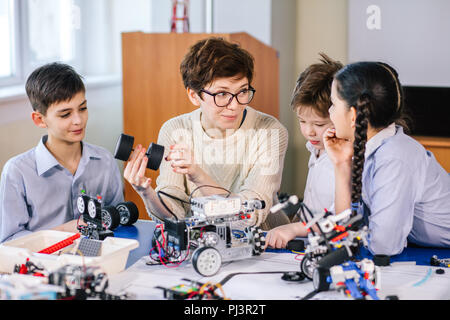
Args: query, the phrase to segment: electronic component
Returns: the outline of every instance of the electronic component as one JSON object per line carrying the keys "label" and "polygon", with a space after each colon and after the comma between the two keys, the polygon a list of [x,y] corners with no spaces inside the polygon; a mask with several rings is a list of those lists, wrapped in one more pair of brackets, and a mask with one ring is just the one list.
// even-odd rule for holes
{"label": "electronic component", "polygon": [[194,216],[201,218],[239,214],[241,209],[241,199],[237,196],[228,197],[221,195],[211,195],[213,196],[195,198],[191,200],[191,209]]}
{"label": "electronic component", "polygon": [[216,292],[217,287],[215,287],[208,283],[203,283],[187,279],[183,279],[181,280],[188,282],[181,284],[168,288],[157,286],[156,288],[163,290],[164,294],[164,298],[171,300],[221,300],[225,299]]}

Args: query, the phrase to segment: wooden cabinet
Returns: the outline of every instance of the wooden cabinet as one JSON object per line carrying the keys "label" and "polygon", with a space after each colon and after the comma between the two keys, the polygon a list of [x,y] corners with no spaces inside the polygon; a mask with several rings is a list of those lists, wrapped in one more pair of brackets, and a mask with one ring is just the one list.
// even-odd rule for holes
{"label": "wooden cabinet", "polygon": [[450,138],[446,138],[421,136],[413,136],[416,140],[422,144],[426,149],[432,152],[437,160],[442,166],[446,171],[450,173]]}
{"label": "wooden cabinet", "polygon": [[[122,34],[123,90],[123,132],[135,137],[135,144],[141,144],[147,148],[151,142],[157,141],[159,131],[163,123],[173,117],[193,110],[197,108],[191,104],[187,96],[180,73],[180,64],[189,47],[198,41],[213,36],[221,37],[229,41],[238,43],[252,54],[255,60],[255,73],[252,85],[256,90],[256,95],[250,106],[261,111],[279,118],[279,64],[278,53],[272,48],[245,33],[216,34],[186,33],[154,33],[133,32]],[[125,199],[137,203],[141,219],[149,219],[142,200],[127,182],[125,182]],[[147,176],[152,178],[153,188],[159,172],[147,171]]]}

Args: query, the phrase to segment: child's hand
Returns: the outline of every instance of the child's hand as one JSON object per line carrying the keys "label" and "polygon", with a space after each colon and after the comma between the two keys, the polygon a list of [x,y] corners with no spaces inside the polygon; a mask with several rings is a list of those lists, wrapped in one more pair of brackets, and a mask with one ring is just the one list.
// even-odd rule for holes
{"label": "child's hand", "polygon": [[324,132],[323,139],[325,148],[328,155],[333,164],[337,165],[345,163],[351,163],[353,155],[353,143],[349,140],[344,139],[336,137],[336,132],[334,128],[329,128]]}
{"label": "child's hand", "polygon": [[86,225],[82,219],[73,219],[75,220],[71,220],[63,224],[53,228],[52,230],[55,230],[59,231],[76,233],[79,232],[77,226],[80,225]]}
{"label": "child's hand", "polygon": [[269,246],[272,248],[285,248],[288,242],[296,238],[297,234],[296,226],[295,222],[290,224],[282,225],[268,231],[266,235],[265,248]]}
{"label": "child's hand", "polygon": [[170,150],[168,155],[165,159],[166,161],[170,161],[174,172],[182,174],[186,174],[189,180],[195,183],[200,180],[203,172],[201,168],[195,164],[194,156],[189,147],[185,145],[180,144],[170,145]]}
{"label": "child's hand", "polygon": [[148,188],[151,188],[152,179],[145,177],[145,172],[147,165],[148,159],[146,155],[146,150],[139,144],[135,150],[134,150],[132,155],[124,170],[124,177],[132,186],[135,190],[139,193],[145,192]]}

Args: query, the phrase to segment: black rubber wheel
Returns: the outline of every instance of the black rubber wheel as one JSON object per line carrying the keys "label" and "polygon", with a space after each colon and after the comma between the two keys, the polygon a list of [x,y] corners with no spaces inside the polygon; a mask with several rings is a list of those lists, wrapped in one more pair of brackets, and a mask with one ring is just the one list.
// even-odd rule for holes
{"label": "black rubber wheel", "polygon": [[316,261],[311,257],[312,256],[308,253],[304,255],[300,264],[300,268],[301,270],[309,280],[313,280],[313,273],[314,269],[316,266]]}
{"label": "black rubber wheel", "polygon": [[116,208],[119,212],[120,218],[120,224],[126,226],[132,225],[138,220],[139,216],[139,212],[137,206],[132,202],[122,202],[117,205]]}
{"label": "black rubber wheel", "polygon": [[129,158],[133,149],[134,140],[134,136],[127,135],[122,133],[119,137],[115,148],[114,155],[115,158],[124,161],[128,161]]}
{"label": "black rubber wheel", "polygon": [[109,230],[113,230],[117,228],[120,224],[120,215],[119,210],[112,206],[107,206],[103,208],[102,209],[101,213],[102,217],[102,223],[105,228]]}
{"label": "black rubber wheel", "polygon": [[154,143],[151,143],[147,151],[147,155],[148,159],[147,168],[155,171],[159,169],[164,153],[164,146],[159,145]]}
{"label": "black rubber wheel", "polygon": [[220,254],[218,250],[212,247],[205,246],[197,249],[194,253],[192,259],[192,263],[196,272],[203,276],[208,277],[215,275],[219,270],[222,263],[222,259]]}
{"label": "black rubber wheel", "polygon": [[264,251],[265,241],[265,237],[263,231],[259,227],[255,227],[253,226],[247,229],[246,229],[249,234],[250,241],[253,245],[253,247],[252,254],[256,256],[261,255]]}
{"label": "black rubber wheel", "polygon": [[330,274],[330,273],[329,269],[318,267],[320,268],[315,268],[313,272],[313,285],[316,291],[320,292],[321,291],[328,291],[331,284],[327,282],[327,278]]}

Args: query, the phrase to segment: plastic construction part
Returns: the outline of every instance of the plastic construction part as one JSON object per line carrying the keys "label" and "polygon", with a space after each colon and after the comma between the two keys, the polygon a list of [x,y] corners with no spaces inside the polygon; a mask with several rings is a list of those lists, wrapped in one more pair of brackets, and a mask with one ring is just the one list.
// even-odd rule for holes
{"label": "plastic construction part", "polygon": [[436,274],[445,274],[445,270],[440,268],[436,270]]}
{"label": "plastic construction part", "polygon": [[450,267],[450,260],[449,258],[445,259],[440,259],[435,255],[433,255],[430,260],[430,265],[433,266],[437,266]]}
{"label": "plastic construction part", "polygon": [[51,246],[40,251],[37,253],[49,254],[53,253],[62,249],[72,244],[76,239],[80,238],[80,234],[78,233],[74,235]]}
{"label": "plastic construction part", "polygon": [[96,256],[100,256],[100,252],[102,244],[102,241],[86,238],[82,238],[78,246],[78,250],[80,251],[83,256],[93,257]]}
{"label": "plastic construction part", "polygon": [[286,272],[281,276],[282,280],[293,282],[297,282],[302,281],[306,278],[304,274],[301,272]]}
{"label": "plastic construction part", "polygon": [[286,248],[288,250],[294,251],[301,252],[304,250],[305,250],[305,245],[303,240],[299,239],[295,239],[288,242]]}
{"label": "plastic construction part", "polygon": [[390,264],[390,256],[386,255],[374,255],[373,260],[375,265],[378,266],[389,266]]}

